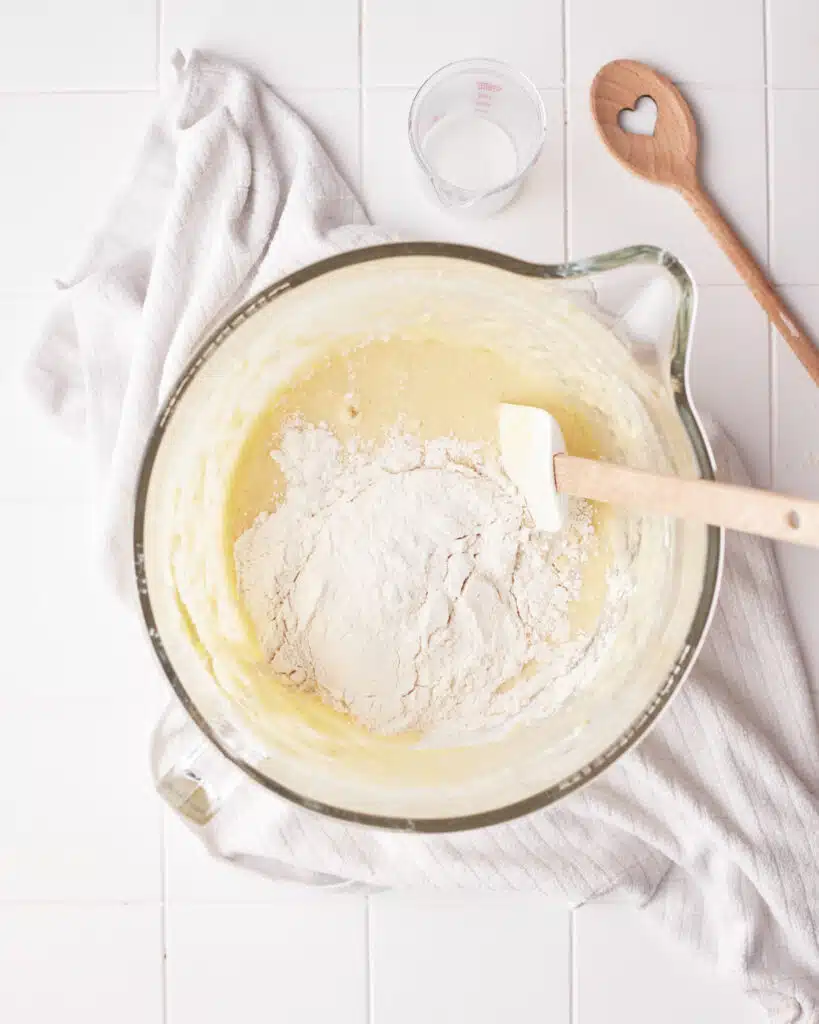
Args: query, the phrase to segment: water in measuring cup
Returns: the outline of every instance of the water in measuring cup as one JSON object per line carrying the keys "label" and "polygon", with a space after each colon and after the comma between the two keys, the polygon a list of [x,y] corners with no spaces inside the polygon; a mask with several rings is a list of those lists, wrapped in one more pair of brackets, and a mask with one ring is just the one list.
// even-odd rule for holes
{"label": "water in measuring cup", "polygon": [[471,192],[487,192],[510,180],[517,172],[517,155],[513,142],[504,130],[488,118],[471,113],[446,115],[435,123],[424,138],[423,149],[425,158],[436,175],[450,184]]}

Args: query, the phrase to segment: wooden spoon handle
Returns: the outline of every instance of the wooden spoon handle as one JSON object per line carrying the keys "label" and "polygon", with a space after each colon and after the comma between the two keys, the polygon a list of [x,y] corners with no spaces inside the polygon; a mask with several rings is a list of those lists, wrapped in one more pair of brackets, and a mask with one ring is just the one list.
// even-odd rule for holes
{"label": "wooden spoon handle", "polygon": [[776,291],[765,273],[725,219],[720,210],[707,193],[699,187],[679,189],[683,196],[722,248],[767,314],[776,329],[803,365],[815,383],[819,386],[819,351],[810,336]]}
{"label": "wooden spoon handle", "polygon": [[554,457],[555,482],[559,492],[603,502],[615,503],[634,510],[694,520],[766,537],[819,548],[819,503],[752,488],[701,480],[690,480],[669,476],[661,476],[605,462],[559,454]]}

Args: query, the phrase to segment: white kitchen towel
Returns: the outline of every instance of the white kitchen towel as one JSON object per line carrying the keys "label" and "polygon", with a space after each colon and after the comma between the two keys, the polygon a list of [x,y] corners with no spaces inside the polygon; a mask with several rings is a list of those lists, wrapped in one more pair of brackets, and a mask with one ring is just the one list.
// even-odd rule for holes
{"label": "white kitchen towel", "polygon": [[67,430],[85,435],[93,453],[100,520],[94,531],[108,577],[124,595],[132,591],[131,520],[135,482],[143,448],[161,400],[178,377],[208,325],[249,295],[290,271],[328,255],[389,239],[370,225],[360,205],[308,127],[273,92],[237,66],[193,52],[187,62],[175,55],[176,82],[153,120],[131,176],[71,275],[57,284],[60,291],[28,374],[35,392]]}
{"label": "white kitchen towel", "polygon": [[[690,679],[649,738],[597,781],[553,808],[495,828],[445,836],[393,834],[337,823],[292,806],[240,776],[237,789],[200,837],[215,854],[272,875],[324,884],[347,878],[368,885],[539,889],[578,904],[600,896],[628,898],[723,971],[732,972],[780,1024],[819,1024],[819,801],[817,795],[819,731],[810,687],[796,647],[770,544],[735,535],[728,540],[725,581],[712,632]],[[268,88],[231,64],[194,55],[186,64],[177,60],[178,82],[154,122],[132,178],[71,279],[65,282],[32,367],[32,381],[44,403],[70,429],[83,432],[94,449],[101,489],[99,536],[109,572],[124,591],[130,584],[131,502],[139,453],[158,405],[208,324],[254,290],[303,262],[385,237],[367,226],[363,212],[307,128]],[[745,474],[729,441],[715,435],[717,460],[727,478],[741,480]]]}

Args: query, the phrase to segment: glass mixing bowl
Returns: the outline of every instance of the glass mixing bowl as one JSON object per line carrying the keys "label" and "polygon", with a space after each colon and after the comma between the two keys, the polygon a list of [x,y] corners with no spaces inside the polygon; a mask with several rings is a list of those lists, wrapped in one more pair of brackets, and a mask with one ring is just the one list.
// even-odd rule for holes
{"label": "glass mixing bowl", "polygon": [[[285,730],[276,712],[260,728],[258,716],[228,697],[215,679],[191,623],[185,621],[169,571],[169,513],[184,487],[196,446],[231,443],[233,412],[224,396],[226,380],[243,382],[250,406],[259,387],[245,356],[255,350],[285,371],[329,338],[380,336],[430,317],[439,307],[463,325],[498,322],[513,336],[516,328],[537,329],[539,303],[558,289],[608,327],[605,344],[626,359],[653,398],[649,413],[673,470],[681,475],[713,477],[712,457],[688,392],[687,364],[695,306],[694,284],[684,267],[669,252],[642,245],[557,266],[536,265],[479,249],[436,243],[399,243],[350,252],[304,268],[252,298],[207,337],[163,407],[147,445],[136,498],[135,567],[143,616],[156,654],[178,699],[156,731],[153,766],[159,791],[172,806],[197,823],[207,823],[228,805],[237,780],[247,778],[299,805],[341,819],[393,829],[438,832],[492,825],[549,805],[600,774],[645,735],[681,685],[703,641],[717,595],[723,539],[718,529],[673,520],[670,565],[663,593],[651,595],[659,614],[651,642],[625,653],[607,675],[541,723],[515,730],[503,738],[467,747],[420,751],[413,744],[386,744],[378,755],[360,755],[345,733],[344,717],[334,713],[331,731],[313,747],[293,740],[293,720],[299,730],[297,704]],[[217,506],[225,481],[198,479],[196,486],[211,490]],[[204,520],[196,525],[205,534],[210,527]]]}

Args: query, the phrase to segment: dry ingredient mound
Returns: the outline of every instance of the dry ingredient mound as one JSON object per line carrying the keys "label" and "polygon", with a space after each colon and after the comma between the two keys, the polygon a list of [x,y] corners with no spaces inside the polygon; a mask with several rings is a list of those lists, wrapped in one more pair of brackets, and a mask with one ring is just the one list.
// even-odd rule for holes
{"label": "dry ingredient mound", "polygon": [[570,636],[569,605],[581,595],[581,567],[597,544],[589,503],[572,500],[566,528],[556,536],[533,530],[522,498],[500,468],[482,459],[480,447],[445,438],[425,442],[396,432],[383,445],[343,444],[328,428],[293,421],[285,428],[279,449],[272,454],[287,481],[284,499],[274,512],[262,515],[237,540],[234,553],[239,589],[273,672],[300,688],[312,691],[377,734],[420,731],[427,740],[467,740],[553,711],[578,684],[578,670],[594,668],[601,638]]}

